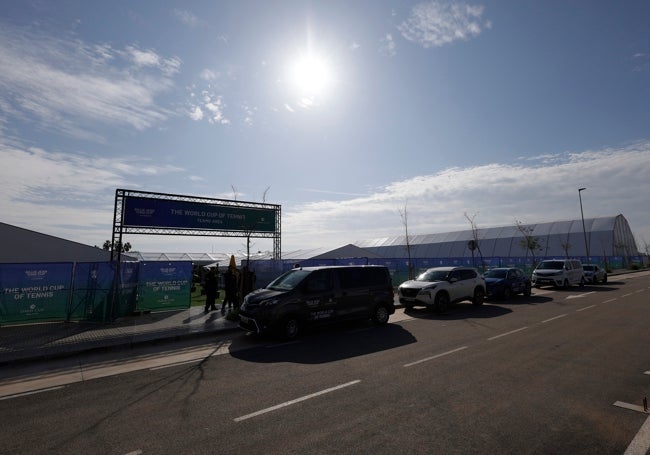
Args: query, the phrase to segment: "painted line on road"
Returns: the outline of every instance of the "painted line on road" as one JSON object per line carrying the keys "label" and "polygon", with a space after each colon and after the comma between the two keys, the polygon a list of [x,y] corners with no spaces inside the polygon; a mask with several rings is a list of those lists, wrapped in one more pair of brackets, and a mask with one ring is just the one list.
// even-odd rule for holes
{"label": "painted line on road", "polygon": [[589,306],[575,310],[578,312],[584,311],[588,309],[590,309],[596,307],[596,305],[591,305]]}
{"label": "painted line on road", "polygon": [[545,323],[553,321],[567,316],[567,314],[561,314],[563,315],[559,315],[552,318],[541,321],[541,323]]}
{"label": "painted line on road", "polygon": [[285,407],[310,399],[328,393],[347,387],[357,384],[361,382],[361,380],[356,380],[343,384],[330,388],[308,395],[289,401],[252,413],[233,419],[236,422],[238,422],[252,418],[269,412]]}
{"label": "painted line on road", "polygon": [[613,299],[609,299],[601,303],[609,303],[617,300],[617,298],[611,298]]}
{"label": "painted line on road", "polygon": [[645,373],[643,374],[650,375],[650,371],[645,371],[647,372],[643,372]]}
{"label": "painted line on road", "polygon": [[462,350],[467,349],[467,346],[464,346],[442,353],[429,357],[413,362],[404,365],[404,367],[408,367],[425,362],[439,358],[448,355]]}
{"label": "painted line on road", "polygon": [[643,406],[636,405],[624,402],[618,401],[617,401],[612,405],[619,407],[643,413],[648,413],[644,410]]}
{"label": "painted line on road", "polygon": [[629,293],[622,295],[621,298],[623,298],[633,295],[633,293]]}
{"label": "painted line on road", "polygon": [[46,392],[61,389],[66,387],[64,386],[55,386],[57,387],[52,387],[21,393],[0,397],[0,401],[15,398]]}
{"label": "painted line on road", "polygon": [[650,416],[645,421],[641,428],[624,453],[624,455],[645,455],[649,452],[650,448]]}
{"label": "painted line on road", "polygon": [[488,341],[490,341],[506,336],[522,331],[528,328],[529,327],[524,327],[517,329],[501,334],[488,338]]}

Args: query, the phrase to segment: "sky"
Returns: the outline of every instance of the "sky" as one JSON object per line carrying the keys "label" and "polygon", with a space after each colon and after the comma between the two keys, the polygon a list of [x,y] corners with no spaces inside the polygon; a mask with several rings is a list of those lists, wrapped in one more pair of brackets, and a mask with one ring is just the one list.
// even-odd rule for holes
{"label": "sky", "polygon": [[[642,252],[650,240],[650,5],[647,0],[606,1],[598,0],[401,1],[395,0],[262,1],[154,1],[4,0],[0,24],[0,222],[99,247],[112,236],[115,192],[117,188],[281,205],[282,251],[337,247],[367,239],[423,234],[471,229],[470,218],[478,228],[581,218],[579,193],[585,218],[624,214]],[[243,238],[126,235],[123,239],[139,252],[237,253],[246,249]],[[272,239],[252,238],[252,251],[272,251]]]}

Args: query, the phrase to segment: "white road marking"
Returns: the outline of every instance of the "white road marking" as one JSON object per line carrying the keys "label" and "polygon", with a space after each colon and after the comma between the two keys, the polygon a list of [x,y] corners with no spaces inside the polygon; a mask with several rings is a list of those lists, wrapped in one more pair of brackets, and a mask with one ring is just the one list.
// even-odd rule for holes
{"label": "white road marking", "polygon": [[569,299],[582,298],[591,294],[595,293],[595,291],[590,291],[592,292],[582,293],[584,294],[573,295],[567,296],[566,299]]}
{"label": "white road marking", "polygon": [[529,327],[523,327],[518,329],[517,329],[501,334],[488,338],[488,341],[491,341],[505,336],[519,332],[524,330],[528,328]]}
{"label": "white road marking", "polygon": [[596,307],[596,305],[591,305],[589,306],[575,310],[578,312],[579,312],[589,309]]}
{"label": "white road marking", "polygon": [[442,353],[410,363],[404,365],[404,367],[408,367],[428,361],[442,357],[462,350],[467,349],[467,346],[464,346]]}
{"label": "white road marking", "polygon": [[194,360],[189,360],[182,362],[172,363],[165,365],[150,368],[149,371],[155,371],[167,368],[180,366],[190,364],[201,362],[204,359],[192,359]]}
{"label": "white road marking", "polygon": [[602,303],[607,303],[612,302],[617,300],[617,298],[614,298],[607,300]]}
{"label": "white road marking", "polygon": [[5,396],[0,397],[0,401],[15,398],[31,395],[39,393],[51,391],[61,389],[65,387],[66,386],[55,386],[57,387],[53,387],[45,388],[17,394]]}
{"label": "white road marking", "polygon": [[619,407],[643,413],[645,413],[643,406],[637,405],[632,404],[619,401],[617,401],[612,405]]}
{"label": "white road marking", "polygon": [[[624,453],[624,455],[646,455],[650,450],[650,417],[648,417],[631,442]],[[626,409],[648,414],[642,406],[635,405],[618,401],[613,405]]]}
{"label": "white road marking", "polygon": [[645,373],[643,374],[650,375],[650,371],[645,371],[647,372],[643,372]]}
{"label": "white road marking", "polygon": [[620,297],[623,298],[633,295],[633,293],[626,293],[628,294],[624,294]]}
{"label": "white road marking", "polygon": [[567,316],[567,314],[561,314],[563,315],[559,315],[552,318],[541,321],[541,323],[545,323],[553,321]]}
{"label": "white road marking", "polygon": [[361,380],[356,380],[343,384],[330,388],[305,396],[289,401],[252,413],[233,419],[235,422],[239,422],[245,420],[288,406],[325,394],[353,385],[357,384],[361,382]]}

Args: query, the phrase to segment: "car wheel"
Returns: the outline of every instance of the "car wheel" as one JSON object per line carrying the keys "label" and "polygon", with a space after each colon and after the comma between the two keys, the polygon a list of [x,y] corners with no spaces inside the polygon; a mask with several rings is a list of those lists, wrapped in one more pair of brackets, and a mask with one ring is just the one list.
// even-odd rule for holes
{"label": "car wheel", "polygon": [[380,305],[375,308],[373,319],[374,323],[378,325],[383,325],[387,324],[390,315],[388,310],[385,305]]}
{"label": "car wheel", "polygon": [[298,318],[294,316],[287,316],[283,321],[279,328],[280,335],[285,339],[289,340],[293,340],[298,336],[300,325]]}
{"label": "car wheel", "polygon": [[444,292],[440,292],[436,295],[435,300],[435,311],[439,313],[442,313],[448,310],[450,302],[449,295]]}
{"label": "car wheel", "polygon": [[472,300],[472,303],[477,306],[482,305],[484,301],[485,297],[485,292],[482,287],[477,287],[474,292],[474,296]]}
{"label": "car wheel", "polygon": [[529,284],[528,283],[525,287],[524,293],[523,294],[528,297],[531,296],[532,292],[531,285]]}
{"label": "car wheel", "polygon": [[502,294],[503,299],[508,300],[512,297],[512,290],[508,287],[506,287],[503,292],[503,296]]}

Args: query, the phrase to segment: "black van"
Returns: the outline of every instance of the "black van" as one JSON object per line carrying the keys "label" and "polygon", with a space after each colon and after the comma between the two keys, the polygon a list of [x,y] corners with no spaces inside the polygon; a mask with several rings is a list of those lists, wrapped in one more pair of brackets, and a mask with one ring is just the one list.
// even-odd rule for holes
{"label": "black van", "polygon": [[258,289],[246,295],[239,312],[240,324],[241,329],[260,334],[265,333],[274,333],[288,339],[296,338],[302,326],[355,319],[370,319],[381,325],[387,323],[390,315],[395,312],[392,281],[388,269],[383,266],[324,266],[316,267],[295,268],[281,275],[263,289]]}

